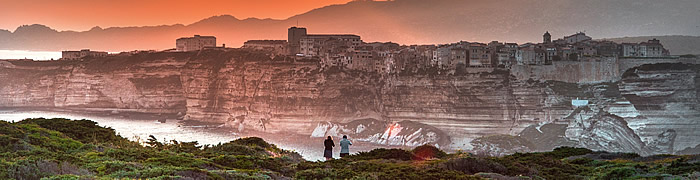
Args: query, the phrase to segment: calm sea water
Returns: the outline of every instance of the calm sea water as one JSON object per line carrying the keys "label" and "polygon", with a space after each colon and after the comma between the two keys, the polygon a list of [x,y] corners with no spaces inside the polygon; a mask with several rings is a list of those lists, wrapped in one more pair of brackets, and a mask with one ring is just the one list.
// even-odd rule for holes
{"label": "calm sea water", "polygon": [[60,51],[37,51],[15,50],[0,50],[0,59],[24,59],[45,60],[49,60],[53,59],[56,60],[60,58],[62,56]]}
{"label": "calm sea water", "polygon": [[[147,139],[149,135],[153,135],[160,141],[167,141],[174,140],[186,142],[192,141],[196,141],[202,144],[215,144],[228,142],[248,135],[241,135],[220,129],[183,127],[178,126],[178,120],[169,120],[163,124],[153,119],[126,118],[117,116],[102,116],[66,111],[57,112],[57,111],[0,109],[0,120],[9,121],[19,121],[29,118],[47,118],[88,119],[97,122],[99,126],[111,127],[120,135],[131,140],[143,142]],[[295,134],[259,134],[254,136],[262,137],[267,141],[272,143],[283,149],[295,151],[302,155],[307,160],[314,161],[323,159],[323,138],[311,138],[307,136]],[[382,146],[376,146],[370,143],[355,142],[351,149],[351,153],[355,153],[359,151],[368,151]],[[334,152],[334,157],[339,157],[339,146]]]}

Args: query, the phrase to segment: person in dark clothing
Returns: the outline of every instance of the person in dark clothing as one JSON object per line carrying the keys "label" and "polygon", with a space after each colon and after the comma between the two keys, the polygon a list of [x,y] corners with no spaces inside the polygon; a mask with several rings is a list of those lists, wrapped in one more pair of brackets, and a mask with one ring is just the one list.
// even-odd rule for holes
{"label": "person in dark clothing", "polygon": [[327,160],[331,160],[332,158],[332,148],[335,146],[331,136],[327,136],[329,137],[324,141],[325,150],[324,151],[324,156],[326,159]]}

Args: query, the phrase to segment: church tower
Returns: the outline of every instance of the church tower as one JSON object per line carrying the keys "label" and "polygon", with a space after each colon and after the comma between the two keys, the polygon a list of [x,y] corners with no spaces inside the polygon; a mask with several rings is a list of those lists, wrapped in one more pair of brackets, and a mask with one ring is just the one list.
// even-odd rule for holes
{"label": "church tower", "polygon": [[549,32],[547,31],[543,36],[543,43],[549,43],[553,42],[551,40],[551,36]]}

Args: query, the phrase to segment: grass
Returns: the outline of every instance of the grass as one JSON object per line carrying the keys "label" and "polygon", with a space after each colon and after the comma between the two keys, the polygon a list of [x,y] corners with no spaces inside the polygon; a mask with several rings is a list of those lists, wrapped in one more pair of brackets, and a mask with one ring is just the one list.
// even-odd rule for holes
{"label": "grass", "polygon": [[144,146],[116,135],[113,129],[101,127],[89,120],[46,119],[28,119],[17,123],[0,122],[0,179],[291,179],[479,179],[486,178],[509,179],[691,179],[700,177],[700,155],[662,155],[642,157],[636,154],[597,152],[582,148],[560,147],[550,152],[520,153],[498,157],[476,156],[464,153],[448,154],[435,147],[427,145],[417,147],[411,150],[397,149],[377,149],[367,152],[361,152],[344,158],[322,162],[304,161],[299,154],[280,149],[260,138],[252,137],[214,145],[200,145],[196,142],[157,142],[155,136],[149,146]]}

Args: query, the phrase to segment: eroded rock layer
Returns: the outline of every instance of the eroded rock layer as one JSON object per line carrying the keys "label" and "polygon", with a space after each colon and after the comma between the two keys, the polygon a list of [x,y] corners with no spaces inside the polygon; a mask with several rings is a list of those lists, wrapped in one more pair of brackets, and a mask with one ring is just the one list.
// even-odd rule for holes
{"label": "eroded rock layer", "polygon": [[[367,141],[388,145],[417,145],[423,143],[433,143],[453,149],[469,149],[471,140],[479,138],[479,147],[509,147],[485,145],[489,140],[502,138],[480,138],[498,134],[521,136],[523,141],[544,141],[521,144],[535,144],[523,149],[546,150],[561,145],[583,146],[603,150],[623,150],[648,153],[671,153],[700,145],[698,100],[700,72],[697,65],[681,64],[646,65],[628,70],[619,77],[598,77],[615,81],[579,84],[519,77],[509,71],[498,69],[456,76],[436,75],[394,75],[366,73],[333,68],[321,70],[317,61],[284,57],[271,57],[265,54],[241,50],[211,51],[185,53],[142,53],[130,56],[119,56],[79,61],[26,62],[18,61],[0,61],[0,107],[27,108],[39,107],[182,114],[184,119],[217,123],[241,132],[256,131],[272,133],[291,132],[312,137],[355,132]],[[571,105],[571,100],[577,98],[589,100],[588,106],[576,108]],[[357,133],[358,129],[369,128],[368,119],[374,123],[366,133]],[[393,127],[402,130],[390,132]],[[558,77],[568,79],[576,77]]]}

